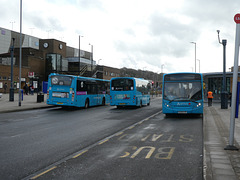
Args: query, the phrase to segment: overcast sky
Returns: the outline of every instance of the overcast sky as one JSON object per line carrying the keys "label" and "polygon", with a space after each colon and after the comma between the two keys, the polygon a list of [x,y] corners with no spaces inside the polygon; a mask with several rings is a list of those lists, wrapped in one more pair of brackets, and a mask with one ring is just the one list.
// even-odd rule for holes
{"label": "overcast sky", "polygon": [[[93,46],[93,52],[94,60],[101,65],[109,66],[119,68],[123,67],[153,71],[159,73],[163,70],[164,73],[175,72],[191,72],[195,71],[195,46],[192,42],[196,42],[196,49],[197,59],[200,60],[200,72],[219,72],[223,71],[223,47],[218,41],[216,30],[220,29],[220,39],[227,39],[226,56],[226,71],[234,64],[234,53],[236,25],[233,19],[235,14],[240,13],[240,0],[128,0],[23,0],[23,18],[22,33],[45,39],[52,38],[66,42],[68,46],[78,48],[79,44],[79,35],[81,35],[81,49],[87,51],[91,51],[90,42]],[[20,32],[20,0],[0,0],[0,27]],[[199,72],[199,61],[197,61],[197,72]]]}

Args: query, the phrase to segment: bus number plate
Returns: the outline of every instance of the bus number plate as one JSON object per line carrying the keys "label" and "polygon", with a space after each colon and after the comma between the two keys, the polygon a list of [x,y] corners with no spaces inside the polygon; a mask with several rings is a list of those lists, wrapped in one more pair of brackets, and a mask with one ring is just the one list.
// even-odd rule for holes
{"label": "bus number plate", "polygon": [[185,111],[179,111],[178,114],[187,114],[187,112]]}
{"label": "bus number plate", "polygon": [[121,105],[125,105],[125,103],[118,103]]}
{"label": "bus number plate", "polygon": [[60,105],[64,103],[58,102],[56,103]]}

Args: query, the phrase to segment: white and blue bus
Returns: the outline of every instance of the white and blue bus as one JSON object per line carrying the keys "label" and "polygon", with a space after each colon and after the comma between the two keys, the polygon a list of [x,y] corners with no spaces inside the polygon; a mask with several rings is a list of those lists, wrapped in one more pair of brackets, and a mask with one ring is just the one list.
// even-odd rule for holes
{"label": "white and blue bus", "polygon": [[115,77],[117,78],[112,78],[110,82],[110,105],[113,106],[117,106],[117,108],[124,106],[136,106],[140,107],[143,105],[150,105],[150,94],[151,86],[148,80],[140,79],[141,78],[125,77]]}
{"label": "white and blue bus", "polygon": [[202,74],[198,73],[168,73],[170,74],[165,74],[163,77],[163,88],[162,93],[163,91],[162,104],[162,110],[163,114],[169,115],[170,114],[203,114],[203,81]]}
{"label": "white and blue bus", "polygon": [[88,108],[89,106],[93,106],[109,104],[110,95],[110,81],[108,80],[99,79],[79,76],[67,75],[53,73],[49,75],[48,84],[47,100],[47,104],[51,105],[68,106],[83,107]]}

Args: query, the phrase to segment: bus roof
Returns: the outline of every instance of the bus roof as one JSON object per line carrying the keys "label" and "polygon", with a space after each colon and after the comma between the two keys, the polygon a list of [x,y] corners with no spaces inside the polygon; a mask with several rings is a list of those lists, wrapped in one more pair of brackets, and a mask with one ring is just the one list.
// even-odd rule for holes
{"label": "bus roof", "polygon": [[111,80],[120,79],[133,79],[137,80],[148,81],[148,80],[142,78],[128,77],[113,77],[115,78],[111,78]]}
{"label": "bus roof", "polygon": [[83,79],[96,80],[108,82],[110,82],[110,80],[101,79],[89,77],[80,76],[72,75],[65,74],[51,73],[49,76],[49,77],[58,75],[61,76],[73,77],[79,79]]}

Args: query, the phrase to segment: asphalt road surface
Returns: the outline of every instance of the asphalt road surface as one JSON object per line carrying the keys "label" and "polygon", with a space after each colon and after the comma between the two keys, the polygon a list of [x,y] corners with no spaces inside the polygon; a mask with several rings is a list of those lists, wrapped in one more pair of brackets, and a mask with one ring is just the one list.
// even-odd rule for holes
{"label": "asphalt road surface", "polygon": [[199,180],[203,179],[202,167],[203,159],[202,145],[203,141],[202,134],[202,118],[185,116],[168,118],[166,119],[164,115],[158,113],[154,116],[143,120],[116,134],[96,143],[92,146],[86,148],[73,155],[63,162],[50,166],[45,170],[40,172],[34,176],[40,179],[98,179],[137,179],[149,179],[176,180],[180,179]]}
{"label": "asphalt road surface", "polygon": [[0,114],[0,179],[22,179],[43,169],[54,163],[59,161],[102,139],[123,129],[137,122],[142,119],[160,111],[160,99],[152,99],[152,105],[141,108],[125,109],[118,110],[114,107],[106,106],[93,107],[88,109],[70,108],[66,109],[58,108],[35,110],[20,112]]}
{"label": "asphalt road surface", "polygon": [[159,98],[152,100],[151,105],[140,108],[127,108],[119,109],[109,106],[103,106],[86,109],[67,109],[57,108],[5,114],[0,114],[0,156],[1,160],[0,167],[0,175],[1,179],[110,179],[202,179],[202,118],[185,116],[178,116],[167,118],[161,113],[161,102]]}

